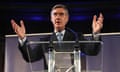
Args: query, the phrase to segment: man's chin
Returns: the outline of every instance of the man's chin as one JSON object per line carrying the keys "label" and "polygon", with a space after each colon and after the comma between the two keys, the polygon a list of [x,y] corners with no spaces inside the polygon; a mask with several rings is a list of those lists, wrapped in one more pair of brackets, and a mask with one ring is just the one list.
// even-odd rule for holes
{"label": "man's chin", "polygon": [[63,26],[59,25],[56,25],[56,28],[61,28]]}

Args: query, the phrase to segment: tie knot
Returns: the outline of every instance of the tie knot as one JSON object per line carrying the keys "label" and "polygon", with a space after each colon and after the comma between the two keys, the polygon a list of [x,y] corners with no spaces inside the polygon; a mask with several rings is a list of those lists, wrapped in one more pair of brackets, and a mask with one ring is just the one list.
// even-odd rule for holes
{"label": "tie knot", "polygon": [[57,35],[62,36],[62,33],[60,32],[59,31]]}

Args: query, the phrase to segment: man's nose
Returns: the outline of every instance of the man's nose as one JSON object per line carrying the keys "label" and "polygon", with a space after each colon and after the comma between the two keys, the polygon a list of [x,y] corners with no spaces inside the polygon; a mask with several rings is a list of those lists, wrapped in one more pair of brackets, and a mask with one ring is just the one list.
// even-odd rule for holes
{"label": "man's nose", "polygon": [[56,18],[58,20],[60,20],[60,15],[57,15]]}

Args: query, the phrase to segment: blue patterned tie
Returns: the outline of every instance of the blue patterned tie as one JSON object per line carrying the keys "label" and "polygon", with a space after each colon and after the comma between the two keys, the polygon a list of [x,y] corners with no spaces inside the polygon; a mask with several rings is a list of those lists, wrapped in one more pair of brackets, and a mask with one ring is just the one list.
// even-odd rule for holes
{"label": "blue patterned tie", "polygon": [[62,41],[62,33],[60,32],[58,32],[57,39],[58,37],[58,41]]}
{"label": "blue patterned tie", "polygon": [[60,32],[59,31],[57,35],[58,43],[61,49],[61,43],[63,34]]}

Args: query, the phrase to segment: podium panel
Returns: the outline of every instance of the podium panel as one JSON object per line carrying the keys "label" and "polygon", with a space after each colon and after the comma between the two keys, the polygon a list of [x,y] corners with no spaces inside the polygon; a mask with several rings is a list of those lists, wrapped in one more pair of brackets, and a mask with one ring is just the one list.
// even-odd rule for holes
{"label": "podium panel", "polygon": [[[103,47],[105,43],[103,39],[102,40],[101,47],[99,52],[96,56],[92,56],[86,55],[86,70],[82,72],[103,72],[103,54],[104,50],[103,52]],[[91,36],[86,36],[87,39],[91,38],[89,37]]]}
{"label": "podium panel", "polygon": [[[120,39],[120,35],[114,34],[116,35],[110,34],[106,35],[108,34],[103,35],[101,34],[102,35],[102,39],[104,43],[102,48],[100,49],[102,49],[98,55],[96,56],[89,56],[82,54],[81,55],[81,56],[85,56],[86,59],[82,61],[85,61],[85,64],[84,62],[86,69],[82,71],[85,72],[119,72],[120,70],[120,62],[119,64],[120,59],[119,54],[120,54],[119,50],[120,52],[120,45],[119,43]],[[43,61],[45,60],[40,60],[36,62],[32,63],[27,63],[23,58],[18,48],[18,40],[17,36],[15,36],[9,35],[11,36],[6,36],[5,51],[5,72],[47,72],[49,71],[45,70],[44,69],[44,63]],[[38,35],[28,35],[28,39],[34,41],[40,40],[40,38],[42,38],[46,36],[47,35],[36,34]],[[31,71],[31,67],[32,67],[32,71]]]}
{"label": "podium panel", "polygon": [[86,72],[103,72],[103,50],[102,52],[103,48],[97,56],[86,56]]}
{"label": "podium panel", "polygon": [[[62,41],[61,44],[61,48],[58,43],[60,42],[56,41],[53,41],[52,43],[52,47],[49,48],[49,43],[51,46],[51,42],[47,41],[29,41],[29,43],[28,43],[30,46],[38,44],[43,45],[42,47],[44,47],[43,49],[45,53],[46,51],[45,55],[47,62],[48,68],[48,72],[81,72],[85,71],[84,72],[88,71],[88,72],[90,71],[88,67],[87,66],[87,70],[86,68],[82,69],[81,58],[82,58],[81,55],[82,52],[79,50],[81,49],[79,45],[83,44],[87,45],[90,44],[88,45],[94,44],[98,44],[102,45],[104,43],[101,41],[78,41],[77,44],[79,44],[77,48],[75,45],[76,45],[76,41]],[[98,71],[101,71],[101,67],[97,69],[99,70]],[[93,69],[92,71],[97,71],[95,70]],[[101,61],[101,60],[102,59],[98,60]],[[48,51],[45,50],[50,50]],[[84,56],[86,56],[85,54]],[[86,62],[85,64],[87,64]]]}

